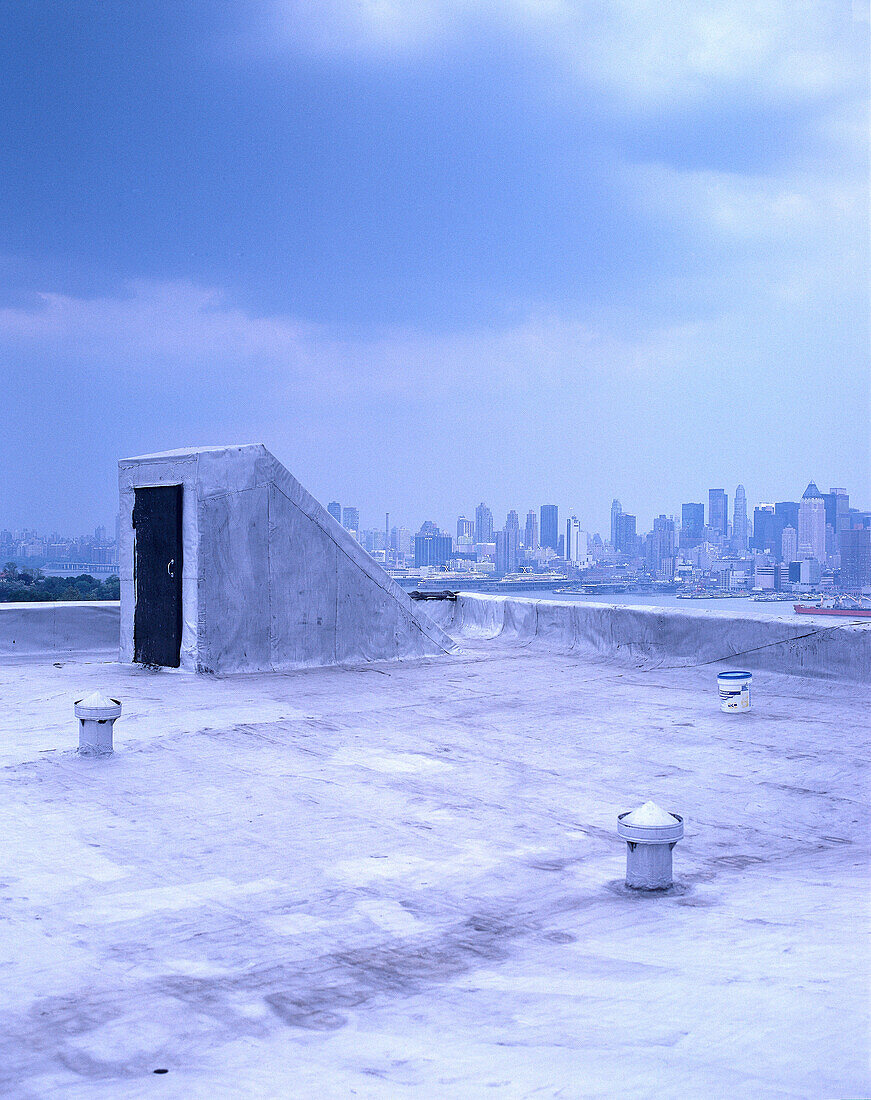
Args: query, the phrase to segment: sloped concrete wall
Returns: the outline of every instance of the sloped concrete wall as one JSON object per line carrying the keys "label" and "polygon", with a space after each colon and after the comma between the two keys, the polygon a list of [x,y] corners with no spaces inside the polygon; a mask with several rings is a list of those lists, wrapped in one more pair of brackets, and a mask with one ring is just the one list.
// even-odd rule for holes
{"label": "sloped concrete wall", "polygon": [[428,601],[431,615],[455,638],[499,638],[507,644],[606,657],[640,667],[687,667],[706,664],[759,669],[826,678],[871,682],[871,625],[811,617],[741,616],[728,612],[687,610],[657,607],[628,607],[578,602],[574,603],[471,594],[458,596],[456,601]]}
{"label": "sloped concrete wall", "polygon": [[258,444],[171,452],[123,460],[119,465],[121,512],[121,660],[132,661],[134,604],[132,511],[136,487],[179,483],[184,486],[183,515],[184,556],[181,666],[198,671],[223,672],[295,668],[443,654],[453,649],[453,642],[274,457],[264,446]]}

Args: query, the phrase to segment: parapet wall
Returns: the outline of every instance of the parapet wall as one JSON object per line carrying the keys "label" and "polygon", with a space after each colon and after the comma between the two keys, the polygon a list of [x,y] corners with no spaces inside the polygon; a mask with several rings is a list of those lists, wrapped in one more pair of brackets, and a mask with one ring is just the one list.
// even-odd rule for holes
{"label": "parapet wall", "polygon": [[[426,612],[457,639],[499,639],[518,648],[535,647],[618,661],[637,667],[687,667],[710,664],[871,683],[871,624],[856,624],[847,619],[831,623],[815,617],[741,616],[725,612],[561,602],[485,595],[460,595],[456,601],[427,601]],[[102,655],[113,661],[117,656],[120,616],[118,602],[0,604],[0,656]]]}
{"label": "parapet wall", "polygon": [[426,610],[455,638],[497,638],[519,647],[540,647],[621,661],[637,667],[688,667],[710,664],[845,680],[871,682],[871,623],[793,616],[737,615],[733,612],[655,607],[632,607],[580,602],[564,602],[462,593],[455,601],[429,601]]}
{"label": "parapet wall", "polygon": [[95,601],[89,602],[14,603],[0,605],[0,657],[85,654],[90,655],[104,654],[113,661],[117,656],[120,621],[120,604],[116,601]]}

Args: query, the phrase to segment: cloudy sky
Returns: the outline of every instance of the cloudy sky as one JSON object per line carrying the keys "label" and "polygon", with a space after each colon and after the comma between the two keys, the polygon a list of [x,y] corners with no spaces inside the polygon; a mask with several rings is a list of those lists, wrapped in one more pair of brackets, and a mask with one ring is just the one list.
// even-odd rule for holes
{"label": "cloudy sky", "polygon": [[715,487],[745,483],[749,501],[798,498],[807,482],[848,487],[854,504],[871,506],[868,328],[868,18],[859,0],[280,0],[127,3],[122,0],[2,0],[0,312],[0,525],[80,531],[114,519],[118,457],[188,445],[263,441],[317,497],[359,505],[364,526],[380,526],[385,510],[411,527],[430,517],[448,528],[484,498],[498,518],[551,500],[575,511],[590,530],[606,530],[613,495],[644,524]]}

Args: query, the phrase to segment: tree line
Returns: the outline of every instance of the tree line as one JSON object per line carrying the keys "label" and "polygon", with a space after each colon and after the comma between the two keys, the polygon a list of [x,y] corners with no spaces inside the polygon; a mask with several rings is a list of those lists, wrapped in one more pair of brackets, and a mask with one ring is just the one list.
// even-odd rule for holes
{"label": "tree line", "polygon": [[41,570],[19,570],[15,562],[7,562],[0,573],[0,603],[18,602],[119,600],[120,596],[119,577],[112,576],[100,581],[87,573],[76,576],[44,577]]}

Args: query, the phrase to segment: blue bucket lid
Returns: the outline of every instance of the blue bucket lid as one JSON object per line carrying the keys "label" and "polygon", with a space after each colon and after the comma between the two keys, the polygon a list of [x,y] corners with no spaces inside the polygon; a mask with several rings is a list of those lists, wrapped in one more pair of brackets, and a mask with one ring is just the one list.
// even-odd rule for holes
{"label": "blue bucket lid", "polygon": [[727,679],[736,680],[750,678],[753,674],[748,671],[726,671],[718,673],[718,679]]}

